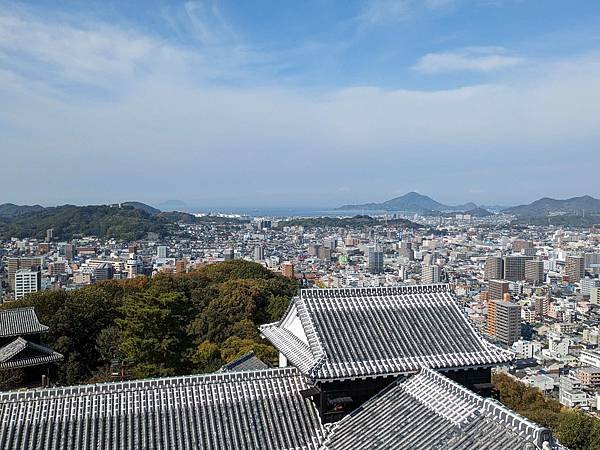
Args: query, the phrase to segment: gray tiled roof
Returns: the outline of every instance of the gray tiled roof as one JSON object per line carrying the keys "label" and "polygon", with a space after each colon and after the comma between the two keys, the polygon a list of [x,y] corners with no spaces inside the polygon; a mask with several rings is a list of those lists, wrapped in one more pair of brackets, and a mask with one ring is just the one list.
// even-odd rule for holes
{"label": "gray tiled roof", "polygon": [[544,441],[551,443],[551,448],[557,448],[549,431],[530,422],[492,400],[482,398],[431,369],[424,369],[404,381],[395,383],[336,424],[322,426],[313,403],[299,393],[308,388],[303,375],[295,368],[213,374],[5,393],[0,394],[0,449],[54,448],[59,449],[268,449],[343,450],[366,449],[445,449],[511,449],[540,448]]}
{"label": "gray tiled roof", "polygon": [[48,332],[48,327],[47,326],[40,324],[33,307],[28,307],[24,308],[19,308],[0,311],[0,337],[7,337]]}
{"label": "gray tiled roof", "polygon": [[247,372],[234,372],[93,385],[0,394],[0,449],[54,448],[67,449],[267,449],[316,449],[323,438],[323,430],[314,404],[300,395],[300,391],[308,387],[299,371],[293,368]]}
{"label": "gray tiled roof", "polygon": [[63,359],[63,355],[45,346],[27,341],[21,337],[18,338],[1,348],[0,349],[0,369],[29,367],[59,361]]}
{"label": "gray tiled roof", "polygon": [[[296,297],[286,316],[279,322],[261,326],[261,333],[296,366],[311,378],[318,379],[344,378],[416,372],[422,365],[439,369],[474,366],[490,366],[511,361],[514,353],[502,349],[485,340],[470,322],[446,285],[425,285],[400,287],[341,289],[310,289],[301,291],[300,296]],[[295,314],[300,320],[303,333],[299,333],[297,327],[288,326],[291,316]]]}
{"label": "gray tiled roof", "polygon": [[252,350],[238,358],[222,366],[219,370],[219,372],[234,372],[253,370],[262,370],[267,369],[270,367],[256,356]]}
{"label": "gray tiled roof", "polygon": [[356,411],[333,426],[323,445],[322,450],[383,449],[387,450],[402,449],[420,450],[437,449],[475,449],[498,450],[541,449],[546,440],[549,448],[559,448],[558,444],[554,442],[550,431],[537,425],[518,415],[494,400],[482,398],[431,369],[422,369],[419,373],[402,382],[398,382],[372,399]]}

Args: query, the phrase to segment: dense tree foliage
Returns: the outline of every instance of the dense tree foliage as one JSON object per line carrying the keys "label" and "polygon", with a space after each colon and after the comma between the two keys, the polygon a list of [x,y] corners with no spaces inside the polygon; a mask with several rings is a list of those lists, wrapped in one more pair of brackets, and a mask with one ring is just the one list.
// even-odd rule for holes
{"label": "dense tree foliage", "polygon": [[102,282],[76,291],[47,291],[33,294],[22,300],[2,305],[3,309],[30,306],[34,307],[41,322],[49,326],[50,330],[45,339],[50,346],[65,356],[64,362],[60,364],[56,382],[63,385],[106,379],[108,365],[112,359],[133,361],[132,375],[136,378],[209,372],[251,350],[267,362],[276,362],[277,352],[259,337],[257,326],[280,318],[297,288],[296,283],[251,262],[235,260],[202,267],[187,274],[175,275],[160,275],[151,279],[142,277],[131,280]]}
{"label": "dense tree foliage", "polygon": [[[316,227],[366,227],[385,224],[387,222],[372,217],[368,215],[355,215],[357,216],[340,218],[338,217],[325,217],[303,218],[295,219],[279,222],[278,227],[290,226],[302,226],[307,228]],[[389,219],[386,224],[392,225],[396,225],[414,229],[419,228],[423,228],[423,226],[419,224],[406,219]]]}
{"label": "dense tree foliage", "polygon": [[600,214],[592,212],[593,213],[588,212],[587,214],[581,215],[568,214],[560,215],[536,217],[521,217],[512,222],[512,224],[517,225],[552,226],[562,227],[585,228],[597,227],[600,226]]}
{"label": "dense tree foliage", "polygon": [[140,209],[129,206],[120,207],[114,206],[84,206],[64,205],[31,212],[0,223],[0,238],[8,239],[12,237],[25,238],[44,238],[47,229],[53,228],[56,239],[70,240],[76,235],[96,236],[102,238],[113,238],[127,240],[133,240],[145,238],[150,231],[162,235],[167,234],[171,225],[169,221]]}
{"label": "dense tree foliage", "polygon": [[600,421],[582,411],[563,407],[558,401],[545,397],[540,390],[526,385],[503,373],[493,374],[493,382],[500,395],[500,401],[511,409],[537,423],[553,430],[560,442],[571,450],[600,450]]}

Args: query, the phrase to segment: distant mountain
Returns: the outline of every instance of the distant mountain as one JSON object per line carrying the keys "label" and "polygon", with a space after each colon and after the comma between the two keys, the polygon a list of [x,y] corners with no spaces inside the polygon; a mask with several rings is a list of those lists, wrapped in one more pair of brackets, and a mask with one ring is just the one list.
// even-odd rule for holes
{"label": "distant mountain", "polygon": [[128,202],[124,202],[120,204],[123,206],[129,206],[134,208],[135,209],[141,210],[147,212],[148,214],[155,215],[161,213],[161,210],[158,209],[146,204],[139,202],[132,201]]}
{"label": "distant mountain", "polygon": [[0,204],[0,218],[12,218],[21,216],[26,214],[44,209],[42,206],[38,205],[29,206],[27,205],[17,205],[10,203],[6,203],[4,204]]}
{"label": "distant mountain", "polygon": [[535,201],[527,205],[521,205],[505,209],[502,212],[519,216],[534,217],[538,217],[556,214],[572,214],[581,215],[584,213],[595,213],[600,212],[600,200],[588,195],[561,200],[546,197]]}
{"label": "distant mountain", "polygon": [[469,203],[462,205],[451,206],[440,203],[425,195],[414,192],[410,192],[402,196],[380,203],[370,203],[354,205],[344,205],[336,209],[339,210],[355,210],[353,211],[368,210],[399,211],[415,213],[420,213],[432,211],[467,211],[476,209],[477,205],[473,203]]}
{"label": "distant mountain", "polygon": [[163,211],[169,212],[172,211],[185,211],[188,209],[188,205],[184,202],[179,200],[168,200],[155,205]]}
{"label": "distant mountain", "polygon": [[486,209],[481,207],[478,207],[464,212],[464,214],[468,214],[472,216],[473,217],[488,217],[494,215],[494,214]]}

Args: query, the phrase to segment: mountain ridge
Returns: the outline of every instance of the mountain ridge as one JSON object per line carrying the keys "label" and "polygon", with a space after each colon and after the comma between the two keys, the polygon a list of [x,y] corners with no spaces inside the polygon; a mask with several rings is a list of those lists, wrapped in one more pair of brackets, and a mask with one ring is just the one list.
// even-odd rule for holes
{"label": "mountain ridge", "polygon": [[528,204],[519,205],[502,210],[503,213],[519,216],[532,217],[540,217],[555,214],[575,214],[596,213],[600,213],[600,200],[589,195],[582,195],[584,196],[573,197],[565,199],[556,199],[548,197],[543,197]]}
{"label": "mountain ridge", "polygon": [[446,205],[439,202],[426,195],[425,195],[413,191],[401,196],[379,203],[349,204],[341,206],[335,210],[372,210],[395,211],[399,211],[419,213],[434,211],[448,212],[449,211],[468,211],[477,209],[479,206],[471,202],[461,205]]}
{"label": "mountain ridge", "polygon": [[45,208],[40,205],[18,205],[11,203],[0,204],[0,218],[12,218],[20,216],[27,214],[31,212],[40,211]]}

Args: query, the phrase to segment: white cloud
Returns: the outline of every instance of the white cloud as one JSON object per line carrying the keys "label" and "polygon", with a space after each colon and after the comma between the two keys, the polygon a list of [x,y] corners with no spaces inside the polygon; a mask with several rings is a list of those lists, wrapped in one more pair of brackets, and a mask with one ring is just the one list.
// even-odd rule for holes
{"label": "white cloud", "polygon": [[425,73],[437,73],[467,71],[488,72],[513,67],[524,62],[523,58],[509,55],[503,47],[468,47],[457,51],[438,53],[430,53],[423,56],[416,64],[413,68],[418,71]]}
{"label": "white cloud", "polygon": [[[140,33],[100,24],[69,25],[44,22],[33,17],[4,14],[0,18],[0,152],[5,170],[0,178],[0,191],[35,201],[42,191],[66,202],[71,194],[107,199],[148,198],[150,180],[169,197],[189,198],[192,194],[218,203],[217,194],[243,204],[266,204],[281,196],[280,204],[314,200],[321,203],[342,196],[338,188],[352,182],[352,192],[392,192],[402,182],[401,190],[466,189],[479,185],[517,186],[533,177],[553,185],[576,160],[588,162],[577,167],[576,183],[593,182],[600,155],[594,150],[600,136],[600,55],[594,54],[552,62],[522,63],[509,78],[489,84],[434,91],[396,89],[386,90],[373,86],[318,90],[278,87],[275,82],[263,87],[218,85],[209,81],[225,67],[223,63],[207,64],[205,53],[191,51]],[[90,91],[73,89],[73,81],[103,88],[103,95],[90,95]],[[29,189],[20,182],[24,175],[40,182]],[[498,49],[470,50],[470,54],[503,53]],[[24,187],[16,193],[13,188],[17,184]],[[43,187],[51,179],[52,189]],[[264,197],[256,198],[256,192],[264,192]]]}

